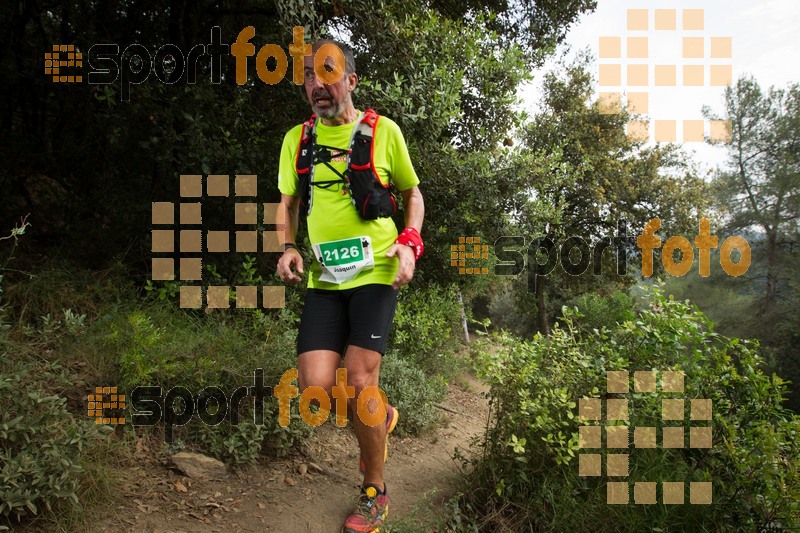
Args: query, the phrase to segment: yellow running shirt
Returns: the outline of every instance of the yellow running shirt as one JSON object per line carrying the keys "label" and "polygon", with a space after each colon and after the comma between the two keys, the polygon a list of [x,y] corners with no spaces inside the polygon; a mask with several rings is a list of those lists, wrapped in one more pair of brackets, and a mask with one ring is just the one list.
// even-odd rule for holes
{"label": "yellow running shirt", "polygon": [[[368,221],[361,218],[352,204],[349,193],[344,193],[341,182],[326,188],[313,186],[312,208],[307,223],[311,245],[316,247],[308,285],[312,288],[342,290],[370,284],[393,284],[397,269],[397,259],[384,257],[397,238],[397,230],[391,216]],[[398,124],[382,115],[375,126],[374,161],[381,181],[385,184],[391,180],[399,191],[406,190],[420,183],[412,164],[404,138]],[[283,195],[301,196],[295,162],[303,125],[297,125],[284,136],[279,165],[279,190]],[[352,265],[348,265],[349,250],[358,251],[351,245],[368,242],[375,267],[363,269],[352,279],[337,283],[320,280],[324,273],[317,254],[321,254],[328,269],[340,271],[355,270]],[[348,150],[353,129],[362,117],[360,112],[355,122],[339,126],[325,126],[320,119],[316,124],[317,144]],[[314,166],[314,182],[340,179],[325,164],[319,163]],[[346,160],[343,156],[331,161],[331,165],[343,174],[346,169]]]}

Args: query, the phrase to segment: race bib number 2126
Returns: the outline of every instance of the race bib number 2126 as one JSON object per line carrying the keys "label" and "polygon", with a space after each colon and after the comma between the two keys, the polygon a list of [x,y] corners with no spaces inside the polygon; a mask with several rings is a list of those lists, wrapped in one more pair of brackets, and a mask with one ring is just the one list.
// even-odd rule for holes
{"label": "race bib number 2126", "polygon": [[374,267],[374,257],[372,252],[371,241],[368,236],[359,237],[317,244],[313,246],[316,258],[322,269],[321,281],[339,284],[352,279],[363,270]]}

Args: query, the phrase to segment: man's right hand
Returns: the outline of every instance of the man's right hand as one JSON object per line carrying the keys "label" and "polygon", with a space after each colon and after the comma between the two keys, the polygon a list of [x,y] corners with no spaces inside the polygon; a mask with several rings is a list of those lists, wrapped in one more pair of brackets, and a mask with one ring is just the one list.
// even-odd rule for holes
{"label": "man's right hand", "polygon": [[279,260],[277,266],[278,273],[282,281],[286,283],[296,283],[302,281],[301,275],[304,273],[302,256],[295,248],[288,248],[283,254]]}

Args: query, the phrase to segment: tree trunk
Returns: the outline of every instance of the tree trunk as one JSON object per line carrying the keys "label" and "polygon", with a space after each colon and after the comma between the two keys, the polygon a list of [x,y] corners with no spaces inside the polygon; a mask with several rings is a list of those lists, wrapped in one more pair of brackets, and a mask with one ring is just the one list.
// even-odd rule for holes
{"label": "tree trunk", "polygon": [[466,343],[469,344],[470,342],[469,334],[464,305],[463,298],[460,289],[457,289],[457,294],[460,306],[462,324],[464,330]]}
{"label": "tree trunk", "polygon": [[773,319],[773,315],[777,294],[778,275],[777,272],[777,229],[774,227],[769,227],[767,233],[767,247],[766,251],[767,267],[767,284],[764,305],[764,324],[766,328],[767,338],[771,338]]}
{"label": "tree trunk", "polygon": [[545,287],[546,277],[535,273],[535,287],[537,303],[538,326],[540,333],[546,336],[550,335],[549,323],[547,314],[545,294]]}

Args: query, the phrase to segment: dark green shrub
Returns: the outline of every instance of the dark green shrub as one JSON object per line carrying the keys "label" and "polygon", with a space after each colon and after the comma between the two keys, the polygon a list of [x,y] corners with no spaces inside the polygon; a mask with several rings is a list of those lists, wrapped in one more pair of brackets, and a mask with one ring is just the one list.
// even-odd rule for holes
{"label": "dark green shrub", "polygon": [[489,291],[489,300],[488,304],[489,316],[492,326],[497,329],[506,331],[522,337],[527,337],[537,330],[536,321],[536,315],[530,311],[535,305],[535,296],[528,292],[525,279],[506,279],[499,277]]}
{"label": "dark green shrub", "polygon": [[81,465],[81,453],[99,433],[88,418],[76,418],[66,410],[66,398],[51,393],[44,387],[54,385],[53,381],[61,378],[56,365],[24,366],[20,365],[13,369],[0,370],[0,515],[18,520],[40,514],[44,509],[51,511],[64,502],[78,503],[81,475],[84,470]]}
{"label": "dark green shrub", "polygon": [[[485,454],[475,461],[466,503],[479,510],[487,530],[619,531],[660,530],[760,530],[767,527],[787,528],[800,526],[800,485],[798,475],[798,419],[780,405],[786,387],[779,378],[762,374],[756,345],[718,336],[704,314],[686,304],[666,299],[656,291],[649,297],[649,306],[632,319],[589,331],[575,327],[575,313],[565,310],[562,326],[554,329],[550,338],[538,336],[528,343],[509,337],[498,338],[503,348],[481,352],[477,361],[480,372],[492,386],[492,424],[484,438]],[[684,399],[711,398],[714,420],[700,423],[685,419],[684,426],[712,426],[713,449],[655,449],[629,448],[629,481],[712,481],[714,502],[710,505],[607,505],[605,481],[623,481],[627,479],[578,476],[578,454],[591,452],[606,455],[605,450],[579,450],[578,426],[594,423],[579,422],[577,403],[581,397],[606,399],[606,372],[612,370],[679,370],[686,373]],[[628,393],[630,426],[679,425],[661,422],[661,399],[676,394],[635,392]]]}
{"label": "dark green shrub", "polygon": [[634,318],[634,301],[627,294],[621,291],[616,291],[606,297],[593,293],[588,293],[576,298],[570,303],[570,307],[574,307],[573,323],[584,331],[590,331],[594,329],[600,329],[604,326],[610,326],[621,323]]}
{"label": "dark green shrub", "polygon": [[441,374],[451,378],[459,366],[454,354],[460,345],[460,339],[463,338],[460,315],[461,311],[454,286],[443,288],[437,285],[432,285],[424,291],[409,289],[401,291],[395,315],[390,347],[402,359],[412,362],[428,375]]}
{"label": "dark green shrub", "polygon": [[461,311],[455,288],[451,286],[444,288],[434,284],[423,291],[408,289],[401,291],[395,316],[389,347],[381,365],[381,385],[390,402],[400,410],[401,414],[398,430],[401,434],[415,434],[431,426],[438,420],[439,414],[433,404],[445,398],[447,391],[446,383],[455,376],[464,365],[456,354],[461,345]]}
{"label": "dark green shrub", "polygon": [[263,451],[281,457],[286,455],[313,432],[313,428],[304,422],[298,413],[299,399],[295,398],[290,404],[291,414],[290,423],[286,428],[278,425],[278,405],[276,400],[270,396],[264,403],[264,411],[263,424],[254,424],[252,402],[247,407],[241,406],[238,425],[232,425],[226,420],[215,426],[209,426],[197,420],[192,420],[192,426],[187,429],[187,440],[207,453],[229,464],[240,465],[255,462]]}
{"label": "dark green shrub", "polygon": [[396,431],[400,434],[415,434],[433,425],[438,420],[439,414],[434,404],[443,400],[447,392],[446,382],[442,376],[428,376],[412,362],[391,354],[387,354],[381,364],[381,379],[380,386],[385,392],[390,403],[399,409],[401,415]]}
{"label": "dark green shrub", "polygon": [[[188,389],[195,399],[204,387],[217,386],[229,397],[239,387],[252,386],[255,369],[263,368],[265,386],[276,386],[285,371],[296,366],[294,331],[288,328],[292,318],[283,311],[269,313],[257,312],[232,318],[229,314],[195,315],[175,308],[172,303],[156,301],[134,309],[102,324],[107,348],[117,355],[119,360],[119,382],[122,390],[130,391],[137,385],[161,386],[164,395],[172,387],[180,386]],[[295,417],[286,429],[277,424],[277,399],[268,396],[264,403],[264,426],[254,424],[252,399],[240,402],[238,425],[232,426],[226,420],[215,426],[205,425],[196,414],[185,426],[173,426],[172,438],[176,446],[188,446],[232,464],[252,463],[265,449],[281,456],[310,434],[310,428],[296,417],[297,399],[292,404]],[[181,412],[177,404],[174,409]]]}

